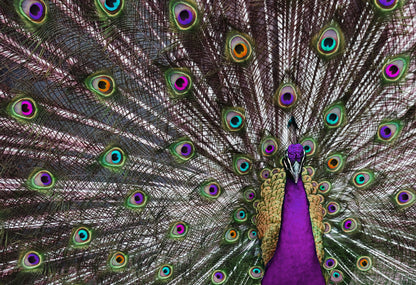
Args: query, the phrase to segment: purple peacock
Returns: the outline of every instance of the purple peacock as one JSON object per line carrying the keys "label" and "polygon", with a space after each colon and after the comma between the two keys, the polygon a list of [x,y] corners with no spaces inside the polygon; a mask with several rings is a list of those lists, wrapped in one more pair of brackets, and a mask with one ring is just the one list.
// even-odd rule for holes
{"label": "purple peacock", "polygon": [[0,0],[0,272],[1,284],[311,284],[416,284],[416,106],[416,2],[412,0],[213,0],[139,0]]}

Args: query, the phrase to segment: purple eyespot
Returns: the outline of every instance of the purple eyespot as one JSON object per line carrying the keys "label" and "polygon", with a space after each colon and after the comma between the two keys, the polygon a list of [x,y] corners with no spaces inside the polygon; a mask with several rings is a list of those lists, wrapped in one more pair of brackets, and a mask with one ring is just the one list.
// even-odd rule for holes
{"label": "purple eyespot", "polygon": [[48,186],[52,183],[52,179],[50,175],[48,173],[45,173],[41,174],[41,175],[40,179],[44,186]]}
{"label": "purple eyespot", "polygon": [[182,145],[181,150],[180,150],[182,155],[185,156],[189,156],[191,154],[192,150],[192,146],[190,144],[186,143]]}
{"label": "purple eyespot", "polygon": [[188,86],[189,82],[187,77],[183,76],[181,76],[175,81],[174,85],[176,89],[176,90],[181,91],[185,90]]}
{"label": "purple eyespot", "polygon": [[400,74],[400,70],[398,66],[394,64],[391,64],[387,65],[387,66],[385,70],[386,75],[390,78],[394,78],[398,76]]}
{"label": "purple eyespot", "polygon": [[185,228],[184,225],[180,224],[179,223],[176,227],[177,234],[181,235],[182,234],[185,232]]}
{"label": "purple eyespot", "polygon": [[282,105],[288,106],[292,104],[294,102],[295,98],[292,93],[287,92],[283,94],[282,94],[280,98],[280,101]]}
{"label": "purple eyespot", "polygon": [[140,192],[136,192],[138,193],[134,194],[134,202],[137,204],[142,204],[144,200],[144,195]]}

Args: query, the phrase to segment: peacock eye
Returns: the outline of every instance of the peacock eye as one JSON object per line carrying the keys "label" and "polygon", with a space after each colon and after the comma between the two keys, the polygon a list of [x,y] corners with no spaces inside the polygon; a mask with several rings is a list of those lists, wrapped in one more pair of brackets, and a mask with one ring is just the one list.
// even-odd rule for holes
{"label": "peacock eye", "polygon": [[46,19],[47,11],[47,7],[44,1],[42,0],[21,0],[20,2],[19,11],[24,17],[33,23],[38,24],[42,23]]}
{"label": "peacock eye", "polygon": [[169,148],[170,152],[179,163],[185,162],[191,159],[195,154],[195,150],[194,146],[192,142],[186,138],[182,138],[171,144]]}
{"label": "peacock eye", "polygon": [[183,31],[192,29],[196,24],[198,19],[198,13],[195,4],[189,1],[190,2],[180,1],[176,1],[176,3],[172,2],[170,4],[171,18],[173,18],[173,21],[178,29]]}
{"label": "peacock eye", "polygon": [[113,78],[107,75],[92,75],[86,79],[86,84],[87,88],[96,94],[103,97],[108,97],[114,94],[115,90],[116,90],[116,86],[115,82]]}
{"label": "peacock eye", "polygon": [[341,40],[342,38],[340,32],[337,28],[333,27],[329,27],[322,32],[317,42],[316,47],[320,55],[327,57],[331,56],[338,52],[340,49]]}
{"label": "peacock eye", "polygon": [[366,256],[362,256],[357,259],[357,268],[362,271],[368,271],[372,266],[372,261],[370,257]]}
{"label": "peacock eye", "polygon": [[170,237],[173,238],[181,238],[185,237],[188,231],[188,226],[186,223],[182,222],[177,222],[171,226],[170,233]]}
{"label": "peacock eye", "polygon": [[251,57],[252,53],[252,47],[250,41],[247,37],[240,34],[236,34],[228,36],[228,43],[226,51],[229,56],[234,62],[241,63],[248,61]]}
{"label": "peacock eye", "polygon": [[344,123],[345,117],[345,107],[341,104],[339,103],[329,107],[324,113],[324,121],[325,125],[329,128],[336,128],[340,126]]}
{"label": "peacock eye", "polygon": [[134,209],[135,208],[141,208],[145,206],[147,202],[148,197],[147,196],[142,190],[138,190],[129,195],[129,196],[127,200],[127,206]]}
{"label": "peacock eye", "polygon": [[336,259],[332,257],[329,257],[324,260],[323,266],[326,270],[330,270],[336,267],[338,263]]}
{"label": "peacock eye", "polygon": [[263,268],[259,266],[254,266],[249,269],[249,276],[253,279],[259,279],[263,277]]}
{"label": "peacock eye", "polygon": [[112,269],[120,269],[126,266],[127,265],[128,257],[127,255],[121,252],[117,252],[111,255],[109,264]]}
{"label": "peacock eye", "polygon": [[372,172],[368,171],[360,171],[355,174],[352,179],[354,186],[356,186],[358,188],[364,188],[369,186],[374,180],[374,175]]}
{"label": "peacock eye", "polygon": [[225,241],[228,243],[232,243],[236,242],[239,238],[239,234],[240,235],[238,230],[232,228],[227,230],[224,237],[225,237]]}
{"label": "peacock eye", "polygon": [[189,73],[183,70],[173,69],[169,69],[165,74],[165,78],[171,94],[171,98],[179,98],[184,96],[188,94],[192,86],[192,82],[191,77]]}
{"label": "peacock eye", "polygon": [[330,233],[332,229],[331,225],[327,222],[324,222],[324,234],[326,234]]}
{"label": "peacock eye", "polygon": [[342,221],[341,226],[342,230],[346,233],[350,233],[355,232],[358,228],[358,223],[356,219],[352,218],[347,218]]}
{"label": "peacock eye", "polygon": [[327,181],[323,181],[318,184],[318,191],[322,194],[326,194],[331,190],[332,186],[330,182]]}
{"label": "peacock eye", "polygon": [[221,193],[221,187],[218,182],[217,182],[214,180],[207,180],[209,181],[205,181],[200,187],[200,191],[201,195],[209,199],[215,199],[219,197]]}
{"label": "peacock eye", "polygon": [[302,140],[301,143],[305,151],[306,156],[313,156],[315,154],[316,150],[316,141],[312,138],[306,138]]}
{"label": "peacock eye", "polygon": [[171,277],[173,273],[173,267],[170,265],[162,265],[159,270],[158,273],[158,278],[161,280],[165,280]]}
{"label": "peacock eye", "polygon": [[234,170],[237,174],[242,175],[246,175],[250,172],[252,168],[252,164],[251,160],[247,157],[246,156],[238,155],[233,158],[233,164]]}
{"label": "peacock eye", "polygon": [[25,119],[28,120],[32,119],[36,116],[37,112],[37,107],[35,101],[30,98],[26,97],[18,100],[11,104],[11,115],[17,118]]}
{"label": "peacock eye", "polygon": [[279,107],[286,109],[292,107],[296,102],[298,95],[298,91],[297,93],[295,86],[292,84],[288,83],[283,85],[277,90],[277,91],[275,95],[275,103],[276,101]]}
{"label": "peacock eye", "polygon": [[266,180],[266,179],[270,178],[271,172],[269,168],[265,168],[261,170],[259,174],[259,175],[262,180]]}
{"label": "peacock eye", "polygon": [[251,240],[256,240],[258,235],[257,236],[257,231],[254,229],[250,229],[248,232],[248,238]]}
{"label": "peacock eye", "polygon": [[240,130],[244,127],[245,123],[245,117],[244,110],[240,108],[230,108],[222,111],[223,125],[226,130],[234,132]]}
{"label": "peacock eye", "polygon": [[398,206],[404,208],[408,207],[414,204],[416,200],[416,194],[413,190],[409,189],[402,189],[404,190],[400,190],[395,196],[395,201]]}
{"label": "peacock eye", "polygon": [[344,159],[342,155],[340,154],[336,154],[329,156],[326,161],[326,166],[328,171],[331,172],[336,172],[342,169],[344,164]]}
{"label": "peacock eye", "polygon": [[269,136],[264,138],[263,138],[261,142],[260,143],[260,151],[261,155],[266,157],[270,157],[276,154],[278,149],[278,143],[276,139],[273,137]]}
{"label": "peacock eye", "polygon": [[332,282],[339,283],[343,281],[343,273],[339,270],[335,269],[330,272],[330,279]]}
{"label": "peacock eye", "polygon": [[391,83],[396,82],[403,78],[408,68],[408,59],[405,56],[401,57],[397,57],[387,61],[384,65],[382,71],[383,78],[386,83]]}
{"label": "peacock eye", "polygon": [[101,160],[100,160],[102,165],[108,167],[122,167],[124,164],[126,159],[124,151],[120,148],[116,147],[113,147],[107,151],[103,154]]}
{"label": "peacock eye", "polygon": [[327,205],[327,211],[329,215],[334,215],[336,214],[340,211],[340,207],[338,203],[336,202],[329,202]]}
{"label": "peacock eye", "polygon": [[54,186],[55,180],[54,176],[48,171],[46,170],[42,170],[35,172],[30,178],[30,186],[35,189],[40,190],[44,190],[52,188]]}
{"label": "peacock eye", "polygon": [[91,242],[91,231],[85,227],[80,227],[75,230],[72,238],[73,244],[76,246],[81,246],[86,245]]}
{"label": "peacock eye", "polygon": [[225,271],[221,270],[216,270],[212,272],[211,279],[213,284],[222,284],[226,281],[227,277],[227,275]]}
{"label": "peacock eye", "polygon": [[122,9],[124,4],[123,1],[125,0],[96,0],[96,1],[98,5],[101,9],[104,12],[110,17],[112,17],[118,15]]}
{"label": "peacock eye", "polygon": [[39,267],[42,263],[42,257],[38,252],[34,251],[29,251],[23,256],[21,265],[26,269],[34,269]]}
{"label": "peacock eye", "polygon": [[377,138],[379,141],[386,142],[392,142],[399,134],[402,128],[402,124],[398,121],[391,121],[393,122],[384,123],[380,124],[379,128],[378,129]]}
{"label": "peacock eye", "polygon": [[251,188],[250,188],[246,190],[245,190],[243,195],[245,200],[245,201],[249,202],[253,201],[256,197],[256,195],[255,191]]}
{"label": "peacock eye", "polygon": [[378,9],[379,8],[382,11],[391,11],[395,9],[398,6],[399,0],[374,0],[374,3]]}
{"label": "peacock eye", "polygon": [[247,213],[246,209],[242,208],[239,208],[234,211],[233,217],[235,221],[240,223],[243,222],[247,221]]}

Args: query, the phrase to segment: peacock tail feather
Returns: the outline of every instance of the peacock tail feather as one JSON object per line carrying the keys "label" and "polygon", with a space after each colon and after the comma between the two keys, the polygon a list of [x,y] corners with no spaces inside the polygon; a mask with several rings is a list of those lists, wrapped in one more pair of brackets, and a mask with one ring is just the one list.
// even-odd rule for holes
{"label": "peacock tail feather", "polygon": [[[286,279],[293,284],[416,284],[416,61],[416,2],[412,0],[236,0],[230,1],[158,0],[0,0],[0,284],[283,284]],[[311,232],[298,234],[311,245],[316,267],[306,266],[305,252],[293,250],[288,261],[279,252],[295,245],[284,235],[292,232],[298,222],[288,223],[288,213],[298,213],[291,205],[298,202],[294,189],[305,196],[306,222]],[[294,162],[288,149],[301,143],[302,165]],[[289,169],[304,166],[296,183]],[[321,276],[313,282],[309,282],[308,276]]]}

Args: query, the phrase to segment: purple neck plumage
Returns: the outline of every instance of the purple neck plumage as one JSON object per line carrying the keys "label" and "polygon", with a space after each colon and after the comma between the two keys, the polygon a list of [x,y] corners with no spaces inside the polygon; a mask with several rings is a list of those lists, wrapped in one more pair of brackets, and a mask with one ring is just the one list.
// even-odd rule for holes
{"label": "purple neck plumage", "polygon": [[265,274],[262,281],[262,285],[293,284],[297,284],[320,285],[325,283],[321,270],[321,267],[316,254],[315,245],[309,211],[309,204],[303,184],[301,176],[302,168],[305,156],[303,148],[301,144],[289,145],[284,161],[284,165],[287,172],[287,177],[285,187],[285,195],[282,210],[282,222],[277,247],[274,256],[267,265]]}

